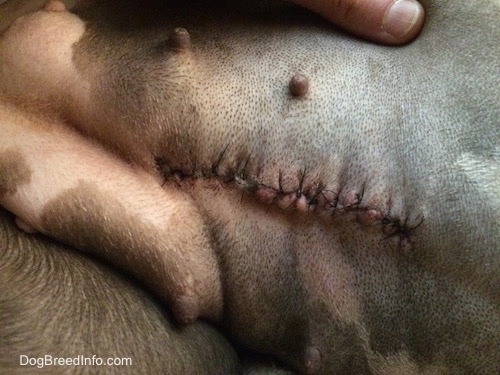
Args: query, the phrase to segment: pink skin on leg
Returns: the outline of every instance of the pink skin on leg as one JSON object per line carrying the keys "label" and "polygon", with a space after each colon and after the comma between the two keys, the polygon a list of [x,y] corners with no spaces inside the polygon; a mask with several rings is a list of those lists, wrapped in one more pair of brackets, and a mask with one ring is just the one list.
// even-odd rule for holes
{"label": "pink skin on leg", "polygon": [[203,222],[196,208],[186,196],[174,190],[162,189],[159,181],[138,169],[126,164],[62,125],[59,121],[40,114],[29,114],[0,99],[0,165],[2,172],[0,179],[0,204],[15,214],[19,225],[31,231],[35,230],[87,251],[93,252],[128,270],[145,282],[157,295],[170,304],[178,321],[188,323],[201,316],[216,320],[220,319],[222,299],[216,260],[205,234]]}
{"label": "pink skin on leg", "polygon": [[18,216],[17,224],[30,232],[38,231],[84,250],[93,252],[130,271],[149,286],[157,295],[170,304],[179,322],[188,323],[201,316],[214,320],[220,319],[222,299],[216,260],[205,234],[204,224],[197,209],[186,196],[174,190],[161,188],[161,182],[140,170],[124,163],[65,127],[59,119],[48,119],[39,114],[27,114],[6,102],[11,101],[24,108],[38,107],[40,113],[49,112],[61,113],[64,109],[85,104],[89,94],[89,84],[81,78],[73,63],[73,46],[85,32],[85,25],[78,17],[68,12],[61,2],[51,0],[44,9],[17,19],[0,39],[0,107],[0,127],[3,136],[0,142],[0,163],[3,173],[0,183],[0,204]]}

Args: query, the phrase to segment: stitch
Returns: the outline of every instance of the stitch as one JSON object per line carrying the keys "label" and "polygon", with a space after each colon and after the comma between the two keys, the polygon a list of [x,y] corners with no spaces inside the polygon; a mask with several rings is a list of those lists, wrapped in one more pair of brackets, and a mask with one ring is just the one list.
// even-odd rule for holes
{"label": "stitch", "polygon": [[226,181],[221,176],[217,174],[213,174],[212,176],[214,177],[222,188],[225,188],[226,186]]}
{"label": "stitch", "polygon": [[406,217],[404,223],[404,224],[399,226],[399,232],[400,240],[402,237],[407,240],[410,241],[410,236],[411,232],[418,228],[423,223],[424,219],[423,216],[420,220],[419,223],[412,227],[408,224],[408,217]]}
{"label": "stitch", "polygon": [[326,205],[330,208],[335,210],[336,209],[338,204],[339,194],[334,192],[334,191],[327,189],[323,189],[320,194],[324,197],[324,201],[328,203]]}
{"label": "stitch", "polygon": [[318,205],[318,196],[317,194],[310,198],[307,203],[309,212],[310,211],[314,211]]}
{"label": "stitch", "polygon": [[217,171],[221,162],[223,157],[227,151],[229,146],[229,142],[218,157],[218,158],[215,164],[212,165],[212,173],[215,175],[219,174],[217,172]]}
{"label": "stitch", "polygon": [[319,183],[315,193],[313,197],[318,201],[318,203],[322,209],[325,208],[326,204],[327,204],[326,199],[325,193],[323,192],[327,190],[327,184],[323,183]]}
{"label": "stitch", "polygon": [[346,210],[351,208],[356,205],[358,193],[353,189],[349,189],[345,194],[339,195],[338,206],[339,210]]}
{"label": "stitch", "polygon": [[171,174],[175,179],[182,180],[189,176],[191,176],[190,175],[186,173],[182,170],[178,169],[172,169],[171,172]]}
{"label": "stitch", "polygon": [[159,171],[159,172],[163,172],[162,171],[163,158],[159,156],[152,154],[155,167],[155,169]]}
{"label": "stitch", "polygon": [[388,236],[385,238],[388,238],[393,235],[397,232],[397,219],[392,218],[389,213],[382,219],[381,223],[383,227],[382,228],[383,233]]}
{"label": "stitch", "polygon": [[339,210],[342,211],[346,211],[356,209],[360,207],[364,193],[364,183],[361,192],[357,192],[354,190],[350,190],[342,197],[337,200],[337,203],[341,203],[339,205]]}
{"label": "stitch", "polygon": [[390,238],[394,237],[394,236],[397,232],[397,230],[395,222],[392,222],[388,225],[390,226],[384,226],[383,229],[383,233],[387,235],[380,240],[380,241],[384,241]]}
{"label": "stitch", "polygon": [[[392,216],[390,212],[391,200],[388,201],[389,211],[385,214],[378,209],[362,206],[364,196],[366,188],[366,180],[362,185],[360,190],[350,189],[343,193],[344,187],[340,186],[337,192],[327,188],[327,184],[320,182],[306,184],[306,168],[298,172],[298,190],[285,191],[283,187],[284,174],[282,170],[278,169],[278,186],[274,187],[259,182],[257,178],[248,176],[248,170],[253,155],[249,154],[245,159],[240,159],[238,170],[230,169],[224,173],[219,172],[220,166],[229,148],[228,143],[219,154],[215,163],[207,169],[194,170],[188,171],[167,166],[165,158],[154,156],[155,167],[163,176],[165,180],[171,179],[178,183],[187,179],[206,179],[215,177],[222,187],[234,182],[242,192],[240,202],[243,202],[245,193],[250,193],[258,201],[267,206],[266,213],[276,204],[279,208],[286,211],[293,208],[300,212],[316,212],[320,218],[333,218],[336,213],[345,213],[352,212],[356,214],[351,218],[364,226],[373,226],[380,225],[384,236],[383,240],[396,236],[400,239],[401,247],[405,247],[405,241],[411,244],[410,238],[411,232],[423,223],[423,219],[416,225],[412,227],[408,225],[408,217],[403,221]],[[353,215],[345,217],[349,218]]]}
{"label": "stitch", "polygon": [[246,190],[250,191],[251,192],[258,192],[259,188],[257,182],[249,179],[246,174],[246,169],[248,164],[251,157],[251,154],[249,154],[242,168],[238,169],[240,170],[234,174],[234,178],[236,182]]}
{"label": "stitch", "polygon": [[234,182],[240,186],[240,188],[249,192],[256,192],[258,189],[258,184],[254,181],[250,180],[246,180],[240,177],[239,175],[235,175],[234,178]]}
{"label": "stitch", "polygon": [[305,178],[306,172],[306,168],[304,168],[301,178],[300,177],[299,188],[297,192],[296,191],[297,197],[298,198],[300,198],[301,194],[302,196],[302,191]]}
{"label": "stitch", "polygon": [[251,156],[251,153],[249,153],[249,154],[242,169],[242,170],[241,174],[243,178],[246,178],[246,169],[250,160]]}
{"label": "stitch", "polygon": [[287,210],[294,205],[297,199],[297,197],[296,193],[292,193],[288,194],[284,194],[278,202],[278,206],[284,210]]}
{"label": "stitch", "polygon": [[386,216],[386,218],[385,216],[382,220],[382,224],[384,225],[388,225],[392,223],[391,219],[390,218]]}
{"label": "stitch", "polygon": [[284,193],[283,189],[282,178],[283,178],[281,169],[279,169],[278,172],[278,183],[279,193]]}
{"label": "stitch", "polygon": [[173,172],[172,175],[171,179],[176,183],[176,185],[180,187],[182,182],[186,177],[186,176],[181,173],[175,172]]}
{"label": "stitch", "polygon": [[275,196],[269,204],[266,210],[266,214],[267,214],[273,205],[275,201],[276,197]]}
{"label": "stitch", "polygon": [[170,176],[170,169],[166,164],[163,157],[157,156],[153,154],[154,166],[154,167],[163,178],[163,183],[162,181],[161,187],[164,187],[167,181]]}
{"label": "stitch", "polygon": [[214,175],[210,169],[202,169],[198,172],[198,176],[202,179],[208,179],[214,176]]}
{"label": "stitch", "polygon": [[355,205],[359,207],[361,205],[364,195],[365,192],[366,180],[362,185],[361,191],[360,192],[356,194],[357,203]]}
{"label": "stitch", "polygon": [[334,199],[330,201],[329,205],[331,210],[332,210],[332,218],[336,213],[340,213],[344,211],[344,208],[341,203],[341,193],[343,188],[344,190],[344,186],[339,186],[337,193],[332,191],[331,193],[335,194],[335,195]]}
{"label": "stitch", "polygon": [[[380,240],[383,241],[394,237],[398,237],[400,242],[400,249],[407,255],[410,248],[411,242],[411,232],[418,228],[423,223],[424,219],[423,216],[419,223],[412,227],[408,226],[408,218],[407,216],[401,224],[400,220],[387,217],[382,220],[382,222],[385,226],[383,227],[383,231],[386,236]],[[390,228],[387,231],[386,228]]]}
{"label": "stitch", "polygon": [[310,212],[314,212],[318,207],[323,208],[323,205],[320,205],[320,194],[322,190],[327,186],[321,183],[318,183],[316,188],[314,189],[311,188],[307,197],[307,210]]}
{"label": "stitch", "polygon": [[203,178],[204,170],[206,171],[206,169],[198,168],[197,167],[196,162],[192,163],[188,163],[192,165],[189,168],[189,172],[184,171],[186,170],[181,170],[183,171],[185,175],[193,177],[195,179],[199,179]]}

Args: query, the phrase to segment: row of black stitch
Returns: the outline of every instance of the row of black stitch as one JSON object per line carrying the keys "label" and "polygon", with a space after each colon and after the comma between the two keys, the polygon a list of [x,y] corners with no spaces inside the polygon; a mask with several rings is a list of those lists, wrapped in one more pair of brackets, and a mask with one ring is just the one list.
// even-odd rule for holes
{"label": "row of black stitch", "polygon": [[[155,166],[163,178],[165,183],[173,177],[178,180],[184,180],[190,178],[203,178],[208,179],[214,177],[218,179],[222,186],[229,183],[235,182],[246,192],[252,193],[261,188],[272,190],[276,195],[268,208],[268,211],[280,195],[283,196],[294,194],[298,198],[304,195],[307,200],[308,207],[317,205],[319,195],[323,195],[328,205],[328,209],[333,209],[332,214],[360,209],[367,210],[371,208],[360,207],[364,193],[364,184],[361,192],[356,193],[356,202],[348,206],[337,208],[338,204],[340,192],[336,193],[330,190],[326,190],[326,185],[321,183],[312,195],[306,193],[303,189],[303,185],[306,173],[305,169],[302,171],[298,190],[286,192],[282,189],[282,170],[278,171],[278,188],[261,183],[257,181],[248,179],[245,171],[251,156],[249,156],[241,170],[233,172],[226,176],[222,176],[218,174],[218,168],[229,146],[229,143],[219,155],[216,161],[210,168],[203,170],[187,172],[180,169],[173,169],[169,167],[169,163],[162,157],[154,156]],[[420,226],[423,222],[423,217],[416,226],[410,227],[406,219],[402,221],[387,214],[381,219],[380,225],[392,228],[392,232],[382,239],[384,240],[397,236],[402,240],[409,239],[412,231]],[[328,201],[325,196],[325,193],[332,193],[336,196],[334,200]]]}

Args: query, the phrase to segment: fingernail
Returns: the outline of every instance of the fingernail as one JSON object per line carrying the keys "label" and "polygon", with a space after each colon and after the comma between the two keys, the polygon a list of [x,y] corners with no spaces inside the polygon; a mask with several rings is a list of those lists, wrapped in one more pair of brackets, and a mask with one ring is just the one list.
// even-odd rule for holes
{"label": "fingernail", "polygon": [[384,15],[382,27],[387,33],[398,39],[404,37],[418,21],[423,10],[419,2],[412,0],[396,0],[388,9]]}

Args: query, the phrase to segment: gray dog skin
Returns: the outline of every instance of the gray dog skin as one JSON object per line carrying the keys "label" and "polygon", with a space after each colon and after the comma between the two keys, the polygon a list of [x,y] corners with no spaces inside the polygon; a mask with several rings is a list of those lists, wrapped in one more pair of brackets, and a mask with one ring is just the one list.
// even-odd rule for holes
{"label": "gray dog skin", "polygon": [[[0,283],[2,292],[0,296],[0,374],[97,374],[226,374],[237,373],[240,365],[236,353],[227,340],[214,328],[205,323],[196,322],[180,330],[175,325],[168,312],[148,293],[110,268],[73,250],[36,235],[26,235],[12,226],[12,218],[2,209],[0,215],[0,228],[3,238],[0,255]],[[129,358],[133,361],[131,366],[110,366],[105,368],[96,366],[48,366],[40,368],[33,366],[20,366],[20,354],[39,359],[47,355],[56,358],[74,358],[80,355],[90,358],[95,354],[100,358]]]}
{"label": "gray dog skin", "polygon": [[[82,2],[69,12],[56,2],[15,22],[0,38],[0,128],[0,204],[16,215],[18,225],[105,258],[136,277],[171,308],[176,319],[185,325],[200,317],[212,321],[238,346],[274,356],[298,372],[329,374],[494,374],[500,372],[499,250],[500,233],[499,58],[498,0],[472,2],[423,1],[428,20],[418,40],[399,49],[369,44],[341,33],[316,17],[289,5],[263,2],[227,6],[221,2],[140,2]],[[37,246],[43,249],[39,258],[61,263],[65,257],[50,257],[51,241],[20,234],[4,219],[4,238],[23,238],[2,248],[6,274],[17,270],[10,260]],[[149,296],[129,296],[125,283],[114,278],[124,307],[118,315],[171,329],[147,306],[143,318],[133,314]],[[15,328],[0,340],[25,338],[30,316],[3,314],[1,323]],[[214,336],[207,345],[226,354],[229,373],[234,356],[222,337]],[[34,280],[20,276],[15,284],[2,280],[2,290],[35,287]],[[77,312],[61,318],[77,337],[82,331]],[[47,298],[65,273],[53,271],[54,278],[45,279]],[[75,270],[83,268],[82,257],[73,254],[68,261]],[[1,302],[18,310],[15,294]],[[209,326],[195,324],[201,335],[211,333]],[[1,361],[17,354],[15,348],[9,347]],[[56,352],[63,344],[56,339],[49,344]],[[82,297],[69,294],[62,304]],[[171,353],[180,361],[189,355]],[[37,262],[30,269],[49,267]],[[148,341],[140,335],[135,344]]]}

